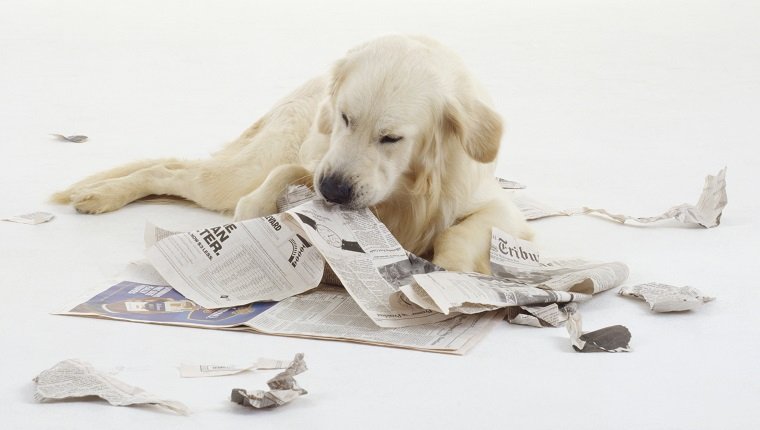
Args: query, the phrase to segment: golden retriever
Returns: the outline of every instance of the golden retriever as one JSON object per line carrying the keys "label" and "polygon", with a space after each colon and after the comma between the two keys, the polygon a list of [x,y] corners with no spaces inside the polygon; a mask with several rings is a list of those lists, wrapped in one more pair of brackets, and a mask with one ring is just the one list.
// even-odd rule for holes
{"label": "golden retriever", "polygon": [[148,195],[171,195],[190,200],[213,211],[234,211],[236,221],[275,213],[275,200],[291,184],[309,185],[326,200],[352,208],[370,207],[407,250],[429,258],[446,269],[490,273],[489,254],[492,225],[518,237],[529,239],[532,233],[524,218],[493,177],[502,133],[502,121],[489,105],[488,98],[455,53],[429,38],[394,35],[376,39],[350,50],[326,76],[315,78],[282,100],[238,138],[209,159],[194,161],[167,159],[136,162],[88,177],[52,197],[55,202],[72,204],[81,213],[109,212]]}

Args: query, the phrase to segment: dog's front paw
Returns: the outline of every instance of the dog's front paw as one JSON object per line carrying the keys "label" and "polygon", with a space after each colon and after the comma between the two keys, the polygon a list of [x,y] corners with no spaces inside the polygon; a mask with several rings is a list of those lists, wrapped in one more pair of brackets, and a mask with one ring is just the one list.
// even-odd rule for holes
{"label": "dog's front paw", "polygon": [[122,207],[130,201],[119,193],[108,189],[108,187],[88,187],[73,193],[70,197],[71,203],[79,213],[96,214],[114,211]]}
{"label": "dog's front paw", "polygon": [[259,198],[255,195],[248,195],[239,200],[235,210],[234,219],[235,222],[250,219],[263,217],[277,213],[277,209],[276,202],[271,199],[267,199]]}

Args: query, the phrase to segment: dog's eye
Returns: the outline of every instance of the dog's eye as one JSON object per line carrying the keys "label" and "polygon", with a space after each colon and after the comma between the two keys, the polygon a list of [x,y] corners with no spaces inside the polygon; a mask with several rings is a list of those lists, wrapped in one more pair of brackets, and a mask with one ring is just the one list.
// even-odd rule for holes
{"label": "dog's eye", "polygon": [[394,143],[399,141],[404,137],[392,135],[385,135],[381,137],[380,142],[381,143]]}
{"label": "dog's eye", "polygon": [[346,114],[341,112],[342,118],[344,122],[347,127],[349,126],[349,120]]}

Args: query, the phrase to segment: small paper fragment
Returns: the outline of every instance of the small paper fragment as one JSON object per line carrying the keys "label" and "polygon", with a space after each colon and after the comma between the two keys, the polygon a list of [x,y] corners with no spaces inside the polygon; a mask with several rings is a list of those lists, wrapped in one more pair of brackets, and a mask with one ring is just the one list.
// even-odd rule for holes
{"label": "small paper fragment", "polygon": [[288,367],[288,368],[271,379],[267,383],[270,391],[256,390],[248,391],[244,389],[234,388],[231,393],[231,401],[239,404],[243,406],[247,406],[257,409],[278,407],[290,402],[294,399],[308,393],[307,391],[299,386],[294,376],[307,370],[303,353],[298,353]]}
{"label": "small paper fragment", "polygon": [[575,301],[570,303],[561,305],[557,303],[551,303],[546,305],[520,306],[508,307],[505,319],[511,324],[524,325],[541,328],[542,327],[558,327],[568,319],[568,314],[565,309],[567,305],[571,304],[575,305]]}
{"label": "small paper fragment", "polygon": [[96,396],[105,400],[110,404],[116,406],[125,406],[145,404],[155,405],[183,415],[189,414],[189,408],[179,401],[166,400],[149,393],[138,387],[127,384],[103,372],[96,370],[90,363],[77,359],[67,359],[42,372],[32,380],[35,382],[35,399],[40,402],[63,399],[74,399],[92,396]]}
{"label": "small paper fragment", "polygon": [[2,221],[6,221],[34,225],[44,223],[49,221],[53,219],[55,215],[51,213],[38,211],[30,213],[3,218]]}
{"label": "small paper fragment", "polygon": [[74,135],[68,136],[60,134],[49,134],[52,136],[58,139],[63,141],[67,141],[77,143],[82,143],[87,141],[88,140],[88,136],[82,135]]}
{"label": "small paper fragment", "polygon": [[292,361],[288,360],[282,360],[266,358],[259,358],[252,364],[245,365],[227,364],[181,364],[180,369],[180,376],[186,378],[226,376],[241,373],[247,371],[281,369],[286,369],[291,365]]}
{"label": "small paper fragment", "polygon": [[705,303],[714,300],[714,297],[707,296],[695,288],[687,286],[680,287],[659,283],[646,283],[633,286],[623,287],[619,290],[618,294],[625,296],[634,297],[644,300],[650,305],[650,309],[655,312],[674,312],[691,310],[701,306]]}
{"label": "small paper fragment", "polygon": [[567,321],[567,328],[570,338],[572,347],[578,352],[628,352],[631,350],[629,345],[631,337],[630,331],[625,327],[621,325],[616,325],[607,327],[587,333],[583,333],[580,313],[576,312],[572,312]]}
{"label": "small paper fragment", "polygon": [[525,189],[526,187],[525,185],[515,181],[505,179],[500,177],[496,177],[497,180],[499,184],[502,189]]}

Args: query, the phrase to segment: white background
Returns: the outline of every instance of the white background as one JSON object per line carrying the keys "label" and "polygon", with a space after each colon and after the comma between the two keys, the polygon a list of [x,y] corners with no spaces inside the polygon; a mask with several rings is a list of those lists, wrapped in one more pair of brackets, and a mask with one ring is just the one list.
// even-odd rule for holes
{"label": "white background", "polygon": [[[485,428],[672,428],[707,429],[757,425],[760,401],[758,315],[758,140],[760,133],[760,9],[754,1],[552,1],[430,2],[376,0],[371,2],[305,1],[220,2],[156,1],[0,1],[0,216],[47,209],[58,217],[38,227],[0,222],[0,298],[0,428],[230,428]],[[187,229],[226,220],[224,216],[189,207],[135,204],[112,214],[88,217],[46,202],[47,195],[94,171],[139,158],[163,156],[201,157],[233,139],[286,92],[325,69],[352,45],[390,31],[428,34],[455,48],[490,90],[508,126],[498,172],[528,185],[530,194],[558,207],[590,205],[635,215],[653,215],[675,204],[696,201],[705,176],[727,165],[729,201],[721,226],[707,231],[666,222],[656,227],[625,226],[593,217],[551,219],[533,223],[544,254],[624,261],[632,268],[629,283],[656,281],[696,286],[718,299],[693,313],[653,315],[644,303],[605,293],[583,306],[586,330],[619,323],[630,327],[634,352],[626,354],[577,354],[570,349],[564,329],[539,329],[500,324],[468,355],[459,357],[342,343],[53,316],[51,312],[78,295],[106,285],[126,263],[142,257],[142,231],[146,219],[166,227]],[[40,371],[68,357],[80,357],[109,370],[123,366],[121,377],[150,391],[187,403],[195,414],[183,418],[149,408],[115,408],[99,402],[34,403],[31,379]],[[172,366],[189,359],[243,362],[259,356],[286,358],[303,350],[311,369],[299,379],[311,394],[278,411],[251,412],[226,401],[232,387],[260,388],[272,373],[206,380],[181,380]],[[83,145],[52,140],[47,133],[87,134],[91,140]]]}

